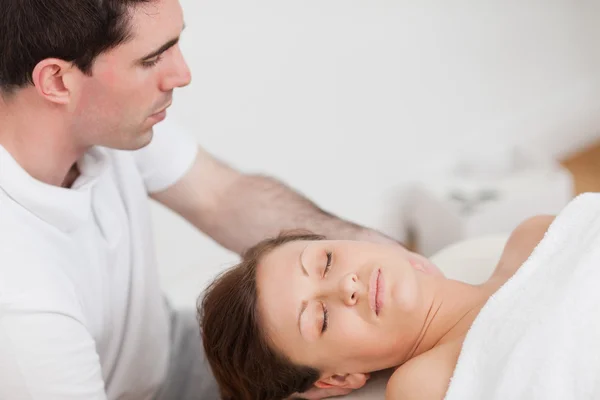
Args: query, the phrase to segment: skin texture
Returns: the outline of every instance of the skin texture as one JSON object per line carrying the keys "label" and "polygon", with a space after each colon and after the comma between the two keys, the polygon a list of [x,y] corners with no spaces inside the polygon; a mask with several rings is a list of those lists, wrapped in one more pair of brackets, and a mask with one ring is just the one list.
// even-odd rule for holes
{"label": "skin texture", "polygon": [[[363,382],[360,372],[368,372],[399,364],[409,356],[418,339],[430,306],[426,301],[439,276],[426,274],[412,265],[398,247],[351,241],[316,241],[312,242],[293,242],[276,249],[265,258],[258,271],[259,305],[271,339],[275,345],[295,363],[312,366],[324,372],[326,376],[344,376],[351,373],[355,382]],[[379,271],[384,282],[383,306],[378,316],[369,299],[371,276]],[[325,310],[327,310],[327,329],[323,333]],[[299,319],[299,311],[304,301],[306,308]]]}
{"label": "skin texture", "polygon": [[[273,346],[295,363],[316,368],[322,373],[316,386],[322,388],[333,387],[355,389],[365,385],[370,372],[390,368],[397,368],[388,385],[388,398],[441,399],[444,395],[466,333],[487,299],[518,269],[541,239],[553,218],[541,216],[526,221],[513,232],[498,266],[489,281],[481,285],[469,285],[449,279],[427,269],[393,246],[363,242],[339,241],[290,242],[277,248],[264,257],[257,270],[258,302],[260,317]],[[373,274],[380,272],[383,278],[381,298],[382,306],[376,314],[369,298]],[[323,331],[326,309],[327,329]]]}

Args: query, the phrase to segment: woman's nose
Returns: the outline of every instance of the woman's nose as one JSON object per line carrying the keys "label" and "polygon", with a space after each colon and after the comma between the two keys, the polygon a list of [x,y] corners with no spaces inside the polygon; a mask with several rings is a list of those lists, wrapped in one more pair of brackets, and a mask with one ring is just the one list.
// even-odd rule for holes
{"label": "woman's nose", "polygon": [[345,305],[351,306],[355,305],[358,301],[359,289],[360,283],[356,274],[352,273],[346,275],[341,279],[340,284],[340,293],[343,301]]}

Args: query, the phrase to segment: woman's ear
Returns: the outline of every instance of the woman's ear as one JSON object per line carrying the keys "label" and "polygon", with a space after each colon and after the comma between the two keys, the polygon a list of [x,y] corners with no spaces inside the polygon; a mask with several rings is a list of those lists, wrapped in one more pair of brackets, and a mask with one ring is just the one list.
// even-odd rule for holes
{"label": "woman's ear", "polygon": [[328,376],[324,376],[318,381],[314,384],[317,388],[326,389],[331,388],[358,389],[364,386],[370,377],[370,374],[356,373],[354,374],[346,374],[342,375],[336,374]]}

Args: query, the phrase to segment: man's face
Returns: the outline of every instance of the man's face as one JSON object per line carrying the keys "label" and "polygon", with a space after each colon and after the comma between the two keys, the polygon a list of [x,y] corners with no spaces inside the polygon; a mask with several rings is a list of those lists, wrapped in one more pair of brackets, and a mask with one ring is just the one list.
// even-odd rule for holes
{"label": "man's face", "polygon": [[171,103],[174,88],[187,86],[191,79],[190,72],[177,43],[184,24],[182,10],[178,0],[157,0],[136,6],[131,11],[130,27],[132,38],[125,43],[98,56],[93,64],[91,77],[81,73],[79,90],[74,101],[72,130],[77,136],[77,140],[85,146],[98,145],[113,148],[131,150],[140,148],[148,144],[152,137],[152,127],[166,117],[166,109]]}

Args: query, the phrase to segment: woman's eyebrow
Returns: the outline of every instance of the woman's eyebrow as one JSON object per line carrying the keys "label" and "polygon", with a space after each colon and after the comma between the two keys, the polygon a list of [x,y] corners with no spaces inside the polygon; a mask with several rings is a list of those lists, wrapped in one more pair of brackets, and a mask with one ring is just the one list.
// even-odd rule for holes
{"label": "woman's eyebrow", "polygon": [[[298,315],[298,328],[301,336],[302,336],[301,321],[302,316],[307,307],[308,303],[307,301],[302,301]],[[308,245],[304,247],[304,249],[300,252],[299,259],[299,264],[302,270],[303,273],[307,278],[309,275],[305,267],[304,267],[302,259],[303,259],[303,255]]]}
{"label": "woman's eyebrow", "polygon": [[305,251],[308,246],[308,245],[300,252],[299,259],[299,264],[304,274],[304,275],[308,277],[309,275],[306,269],[303,264],[303,255]]}

